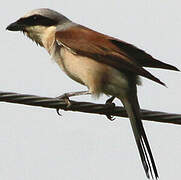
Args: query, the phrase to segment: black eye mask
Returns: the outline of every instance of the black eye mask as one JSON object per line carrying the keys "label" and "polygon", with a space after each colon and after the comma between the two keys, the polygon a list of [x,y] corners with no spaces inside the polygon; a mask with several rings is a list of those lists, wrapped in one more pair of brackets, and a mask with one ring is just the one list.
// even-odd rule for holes
{"label": "black eye mask", "polygon": [[35,25],[49,26],[56,25],[58,22],[47,17],[46,17],[39,15],[35,15],[28,17],[24,18],[20,18],[17,22],[18,24],[26,26],[37,26]]}

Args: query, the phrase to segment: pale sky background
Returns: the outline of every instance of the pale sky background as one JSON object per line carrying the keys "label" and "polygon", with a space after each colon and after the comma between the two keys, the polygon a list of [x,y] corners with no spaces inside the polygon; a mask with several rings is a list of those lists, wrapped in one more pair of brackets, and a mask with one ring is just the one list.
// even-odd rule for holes
{"label": "pale sky background", "polygon": [[[117,118],[112,123],[104,116],[82,113],[62,112],[63,116],[59,117],[54,110],[6,103],[0,103],[0,179],[5,180],[91,180],[146,179],[145,173],[142,166],[131,130],[129,122],[123,118]],[[99,31],[121,39],[134,44],[150,53],[155,57],[163,61],[174,65],[181,69],[181,0],[112,0],[108,1],[104,0],[94,0],[90,1],[82,0],[34,0],[28,1],[18,0],[14,1],[10,0],[6,0],[1,3],[0,10],[0,20],[1,24],[0,28],[1,50],[0,70],[1,74],[0,79],[1,91],[7,91],[54,97],[66,92],[73,91],[85,90],[85,87],[81,86],[64,75],[56,64],[52,62],[47,52],[43,49],[37,46],[20,33],[5,31],[7,25],[16,20],[27,12],[35,8],[46,7],[59,11],[74,21]],[[169,125],[158,123],[144,122],[144,126],[148,137],[157,166],[161,180],[168,180],[172,179],[177,180],[181,179],[181,126]],[[149,70],[167,84],[168,89],[146,79],[143,80],[143,86],[138,89],[138,93],[141,107],[152,110],[156,110],[175,113],[181,113],[181,75],[180,73],[156,69],[154,70]],[[98,100],[91,99],[90,97],[85,96],[73,99],[84,101],[105,102],[105,96]],[[117,100],[115,103],[120,104]]]}

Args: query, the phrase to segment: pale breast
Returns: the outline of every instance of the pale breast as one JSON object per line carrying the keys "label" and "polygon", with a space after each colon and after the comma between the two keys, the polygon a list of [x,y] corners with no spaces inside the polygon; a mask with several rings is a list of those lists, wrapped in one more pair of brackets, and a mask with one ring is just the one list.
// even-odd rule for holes
{"label": "pale breast", "polygon": [[87,86],[88,86],[89,89],[93,91],[98,91],[98,90],[106,77],[107,67],[106,65],[102,64],[99,63],[94,60],[90,59],[91,58],[81,56],[74,54],[65,48],[61,48],[61,59],[60,66],[62,66],[64,71],[66,72],[69,77],[78,82]]}

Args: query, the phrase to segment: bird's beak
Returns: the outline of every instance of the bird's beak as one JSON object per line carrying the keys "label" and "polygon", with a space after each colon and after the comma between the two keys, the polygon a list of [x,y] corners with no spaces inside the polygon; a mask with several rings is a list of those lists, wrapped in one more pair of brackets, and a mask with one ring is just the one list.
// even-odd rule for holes
{"label": "bird's beak", "polygon": [[7,26],[6,30],[13,31],[23,31],[25,27],[25,26],[21,24],[17,21],[13,23],[11,23],[11,24]]}

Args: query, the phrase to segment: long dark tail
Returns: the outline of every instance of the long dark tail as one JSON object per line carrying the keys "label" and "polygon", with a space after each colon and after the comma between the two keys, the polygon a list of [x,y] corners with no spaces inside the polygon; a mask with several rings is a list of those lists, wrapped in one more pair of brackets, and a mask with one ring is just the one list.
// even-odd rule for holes
{"label": "long dark tail", "polygon": [[134,135],[137,145],[141,159],[144,169],[148,178],[157,179],[158,179],[158,174],[157,170],[152,153],[144,129],[140,116],[140,110],[136,93],[130,93],[128,97],[123,99],[121,97],[121,100],[123,103],[130,119],[131,124]]}

